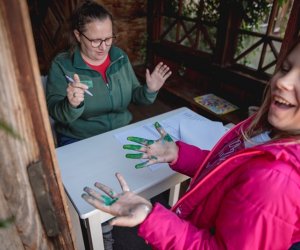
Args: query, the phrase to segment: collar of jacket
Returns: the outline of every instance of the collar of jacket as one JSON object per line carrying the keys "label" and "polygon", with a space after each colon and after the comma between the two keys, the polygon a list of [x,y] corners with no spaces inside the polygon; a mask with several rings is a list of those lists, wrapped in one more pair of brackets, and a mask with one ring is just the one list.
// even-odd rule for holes
{"label": "collar of jacket", "polygon": [[[84,69],[90,69],[90,68],[84,61],[81,55],[79,47],[76,47],[73,56],[73,65],[75,68]],[[110,60],[111,58],[111,63],[120,59],[125,58],[125,53],[120,49],[118,47],[112,46],[109,52]]]}

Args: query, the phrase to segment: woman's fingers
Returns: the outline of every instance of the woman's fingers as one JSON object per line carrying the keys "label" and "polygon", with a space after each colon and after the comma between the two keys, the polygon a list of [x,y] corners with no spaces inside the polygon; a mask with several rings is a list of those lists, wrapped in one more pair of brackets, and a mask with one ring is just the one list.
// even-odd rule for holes
{"label": "woman's fingers", "polygon": [[124,192],[129,192],[130,190],[130,189],[125,179],[120,173],[116,173],[116,176],[118,180],[123,191]]}
{"label": "woman's fingers", "polygon": [[114,226],[133,227],[137,225],[139,223],[137,223],[135,218],[131,216],[118,216],[120,217],[116,217],[110,221],[110,225]]}
{"label": "woman's fingers", "polygon": [[131,159],[146,159],[148,158],[147,154],[141,153],[135,154],[129,153],[131,154],[126,154],[125,157]]}
{"label": "woman's fingers", "polygon": [[135,165],[135,168],[138,169],[146,167],[154,164],[159,163],[158,158],[155,156],[150,156],[149,160],[143,162]]}
{"label": "woman's fingers", "polygon": [[136,169],[140,169],[148,166],[149,160],[141,163],[136,164],[135,167]]}
{"label": "woman's fingers", "polygon": [[97,182],[94,184],[95,186],[96,187],[105,193],[109,196],[113,198],[114,198],[118,195],[117,194],[114,190],[107,186],[101,183]]}
{"label": "woman's fingers", "polygon": [[123,149],[133,150],[137,151],[144,152],[146,151],[145,147],[141,146],[141,145],[125,144],[124,146],[123,144]]}
{"label": "woman's fingers", "polygon": [[151,145],[155,142],[154,140],[150,140],[138,137],[130,136],[127,138],[127,140],[141,144],[146,146]]}
{"label": "woman's fingers", "polygon": [[172,142],[173,142],[173,139],[171,137],[158,122],[155,122],[154,126],[161,136],[161,139],[165,141]]}
{"label": "woman's fingers", "polygon": [[88,187],[84,187],[84,188],[83,190],[92,197],[94,197],[96,199],[100,200],[101,198],[101,194],[97,192],[93,189]]}
{"label": "woman's fingers", "polygon": [[96,208],[108,213],[110,213],[111,212],[110,207],[105,205],[103,201],[99,200],[92,196],[87,193],[83,193],[85,194],[82,194],[82,198],[87,202]]}

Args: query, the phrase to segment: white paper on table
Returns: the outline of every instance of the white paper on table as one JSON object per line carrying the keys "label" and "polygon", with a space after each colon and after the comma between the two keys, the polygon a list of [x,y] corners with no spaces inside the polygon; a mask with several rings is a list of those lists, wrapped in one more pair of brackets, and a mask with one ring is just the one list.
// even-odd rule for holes
{"label": "white paper on table", "polygon": [[184,142],[198,147],[202,149],[208,150],[212,149],[217,142],[229,129],[223,126],[222,122],[216,122],[208,120],[190,120],[184,119],[180,121],[180,139]]}
{"label": "white paper on table", "polygon": [[[163,120],[162,121],[158,121],[165,130],[175,141],[182,140],[187,143],[192,144],[196,146],[200,145],[199,147],[206,143],[210,143],[209,145],[210,147],[212,139],[203,141],[203,139],[196,139],[201,138],[201,134],[198,130],[202,130],[205,135],[210,133],[214,135],[221,134],[214,130],[216,128],[209,123],[215,123],[200,115],[190,110],[187,110]],[[142,126],[125,131],[115,134],[115,136],[121,144],[136,144],[127,140],[127,136],[132,136],[155,140],[159,139],[160,136],[154,126],[154,123],[149,123]],[[167,165],[161,164],[155,164],[148,167],[153,171]],[[220,122],[219,128],[224,126]],[[137,160],[142,162],[146,160],[144,160]],[[224,129],[222,131],[224,135]],[[222,137],[220,135],[218,138]],[[218,140],[216,138],[215,142]],[[184,136],[182,139],[182,135]],[[202,144],[198,143],[202,142]],[[217,125],[214,126],[218,127]]]}
{"label": "white paper on table", "polygon": [[[190,110],[188,110],[178,114],[165,119],[161,121],[158,121],[160,124],[164,129],[175,141],[180,140],[180,123],[182,120],[193,121],[204,121],[208,120],[208,119]],[[158,134],[153,124],[144,125],[155,134]]]}

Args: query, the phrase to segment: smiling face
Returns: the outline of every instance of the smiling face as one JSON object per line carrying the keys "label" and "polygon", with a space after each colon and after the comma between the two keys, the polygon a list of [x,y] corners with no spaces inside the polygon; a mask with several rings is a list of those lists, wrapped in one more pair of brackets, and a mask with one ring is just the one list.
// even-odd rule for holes
{"label": "smiling face", "polygon": [[300,131],[300,44],[298,44],[292,51],[285,60],[282,65],[280,69],[272,78],[270,83],[271,91],[271,103],[269,109],[268,116],[268,120],[271,125],[278,130],[288,132],[295,132]]}
{"label": "smiling face", "polygon": [[91,43],[88,39],[92,40],[96,40],[100,39],[104,40],[113,36],[112,22],[108,17],[103,20],[96,19],[86,24],[84,28],[83,35],[77,30],[74,30],[75,37],[80,44],[81,54],[84,60],[93,65],[99,65],[104,62],[108,54],[111,47],[106,45],[103,41],[100,46],[94,48]]}

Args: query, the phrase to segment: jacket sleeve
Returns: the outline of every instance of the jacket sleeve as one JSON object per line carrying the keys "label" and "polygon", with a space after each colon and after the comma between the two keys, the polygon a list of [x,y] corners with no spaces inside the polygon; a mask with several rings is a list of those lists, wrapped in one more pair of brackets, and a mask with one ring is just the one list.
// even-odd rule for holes
{"label": "jacket sleeve", "polygon": [[[299,184],[286,175],[290,171],[281,172],[276,169],[270,169],[270,164],[266,161],[261,163],[261,169],[253,168],[253,164],[249,165],[248,170],[239,176],[239,181],[227,186],[221,185],[217,188],[224,190],[220,203],[216,203],[218,210],[215,216],[215,225],[209,230],[194,226],[198,221],[191,222],[183,220],[175,214],[161,206],[156,204],[151,212],[139,228],[139,235],[142,237],[156,249],[165,250],[199,250],[222,249],[241,249],[246,250],[259,249],[263,250],[274,249],[288,249],[295,242],[299,241]],[[285,163],[281,163],[284,167]]]}
{"label": "jacket sleeve", "polygon": [[48,76],[46,88],[46,98],[48,110],[50,115],[53,119],[62,123],[69,123],[75,120],[80,117],[84,110],[84,104],[80,105],[81,106],[77,108],[73,108],[70,104],[66,96],[67,95],[66,91],[68,84],[65,78],[64,73],[59,63],[54,60],[51,66]]}
{"label": "jacket sleeve", "polygon": [[177,141],[176,143],[179,148],[178,154],[178,158],[175,164],[170,165],[171,168],[175,171],[186,175],[190,177],[193,177],[197,171],[200,166],[200,165],[206,157],[210,151],[206,150],[202,150],[199,148],[195,146],[188,144],[185,143],[181,141]]}
{"label": "jacket sleeve", "polygon": [[131,77],[130,77],[132,84],[132,102],[135,104],[141,104],[143,105],[152,104],[155,100],[157,96],[158,92],[154,92],[152,93],[148,92],[147,88],[147,84],[141,85],[137,78],[130,62],[128,58],[128,75],[129,73]]}
{"label": "jacket sleeve", "polygon": [[227,249],[244,249],[248,250],[257,249],[288,249],[292,244],[294,235],[299,239],[299,201],[300,193],[299,184],[291,178],[293,170],[289,164],[279,161],[271,163],[268,158],[260,160],[259,164],[252,162],[247,166],[248,170],[243,172],[239,177],[239,182],[234,185],[226,194],[220,206],[216,226],[216,232],[226,245]]}
{"label": "jacket sleeve", "polygon": [[208,230],[200,230],[188,221],[181,219],[174,213],[168,210],[164,207],[158,203],[156,203],[151,212],[143,223],[139,227],[138,232],[139,236],[145,239],[147,243],[154,247],[154,249],[165,250],[188,250],[195,249],[193,250],[206,249],[225,249],[219,245],[215,239]]}

